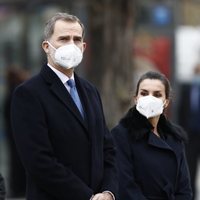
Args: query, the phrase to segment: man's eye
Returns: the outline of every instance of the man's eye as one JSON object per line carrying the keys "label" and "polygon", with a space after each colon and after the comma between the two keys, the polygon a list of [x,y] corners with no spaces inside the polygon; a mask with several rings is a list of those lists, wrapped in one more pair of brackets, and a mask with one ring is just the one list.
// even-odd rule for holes
{"label": "man's eye", "polygon": [[61,41],[67,41],[69,39],[65,38],[61,38]]}
{"label": "man's eye", "polygon": [[77,42],[81,42],[82,40],[82,38],[74,38],[74,41]]}

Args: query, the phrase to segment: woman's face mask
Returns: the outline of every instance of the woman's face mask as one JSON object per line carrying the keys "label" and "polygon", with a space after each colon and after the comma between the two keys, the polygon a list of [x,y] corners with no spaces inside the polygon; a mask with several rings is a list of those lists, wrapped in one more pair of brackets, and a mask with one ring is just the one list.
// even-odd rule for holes
{"label": "woman's face mask", "polygon": [[153,117],[157,116],[163,113],[164,105],[163,101],[161,101],[163,100],[150,95],[147,96],[141,97],[140,97],[137,102],[136,107],[136,108],[140,114],[141,114],[147,118],[147,119]]}
{"label": "woman's face mask", "polygon": [[74,44],[68,44],[60,47],[56,49],[51,43],[47,41],[48,43],[55,51],[53,54],[54,55],[50,54],[51,57],[54,62],[55,63],[67,69],[73,68],[78,66],[82,60],[83,56],[83,54],[79,47],[78,47]]}

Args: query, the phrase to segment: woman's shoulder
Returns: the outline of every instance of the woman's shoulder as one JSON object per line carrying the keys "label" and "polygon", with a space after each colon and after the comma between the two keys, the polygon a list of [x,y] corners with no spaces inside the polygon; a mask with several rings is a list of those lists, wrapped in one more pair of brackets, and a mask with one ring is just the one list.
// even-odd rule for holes
{"label": "woman's shoulder", "polygon": [[120,123],[111,129],[111,133],[113,137],[117,142],[118,143],[123,143],[129,141],[130,141],[129,138],[129,130],[121,123]]}
{"label": "woman's shoulder", "polygon": [[186,142],[188,139],[186,131],[179,125],[169,120],[165,119],[165,125],[163,126],[167,133],[173,136],[175,140],[177,140],[179,142]]}
{"label": "woman's shoulder", "polygon": [[139,113],[136,109],[135,106],[131,108],[130,108],[126,114],[122,117],[118,125],[112,130],[113,132],[114,133],[119,135],[122,134],[126,134],[129,139],[134,140],[142,139],[147,136],[149,131],[151,130],[152,126],[145,117],[140,114]]}
{"label": "woman's shoulder", "polygon": [[127,133],[128,131],[126,127],[121,123],[119,122],[118,124],[111,129],[111,133],[115,136],[116,135],[121,135],[122,134],[123,135]]}

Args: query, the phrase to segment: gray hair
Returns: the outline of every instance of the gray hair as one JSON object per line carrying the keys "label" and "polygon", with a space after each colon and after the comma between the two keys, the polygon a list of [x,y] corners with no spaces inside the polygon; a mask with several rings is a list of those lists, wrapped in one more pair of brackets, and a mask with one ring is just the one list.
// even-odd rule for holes
{"label": "gray hair", "polygon": [[47,40],[53,35],[54,31],[55,23],[59,20],[65,21],[68,22],[78,22],[80,25],[82,29],[82,36],[84,39],[85,33],[85,28],[83,24],[79,19],[79,18],[74,15],[71,15],[67,13],[56,13],[52,18],[48,20],[44,29],[44,39]]}

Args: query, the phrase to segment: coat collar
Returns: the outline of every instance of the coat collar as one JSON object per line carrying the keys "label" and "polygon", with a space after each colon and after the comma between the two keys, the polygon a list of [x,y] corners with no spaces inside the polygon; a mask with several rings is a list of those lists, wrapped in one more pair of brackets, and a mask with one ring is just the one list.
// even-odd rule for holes
{"label": "coat collar", "polygon": [[[153,128],[153,127],[150,123],[147,118],[142,115],[137,111],[135,106],[128,111],[124,118],[121,119],[120,122],[123,126],[127,128],[129,132],[134,139],[139,139],[145,137],[150,133]],[[185,133],[182,128],[172,123],[168,120],[166,118],[162,113],[161,115],[158,124],[158,130],[161,136],[161,137],[165,139],[170,135],[174,137],[179,140],[184,140],[184,135]]]}

